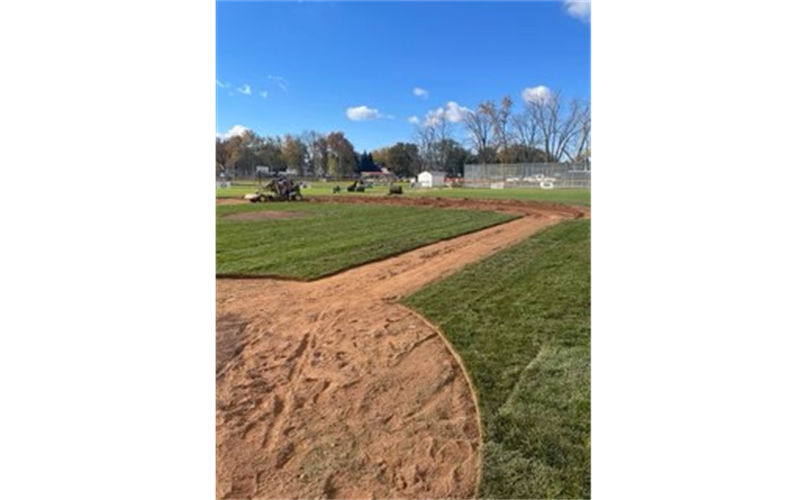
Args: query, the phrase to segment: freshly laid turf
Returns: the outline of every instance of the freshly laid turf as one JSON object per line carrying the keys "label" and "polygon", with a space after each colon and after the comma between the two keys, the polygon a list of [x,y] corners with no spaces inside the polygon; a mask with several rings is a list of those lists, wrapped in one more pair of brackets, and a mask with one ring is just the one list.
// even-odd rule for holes
{"label": "freshly laid turf", "polygon": [[477,389],[484,433],[483,468],[480,492],[482,498],[589,498],[591,493],[590,402],[590,224],[590,220],[565,222],[468,268],[460,273],[423,289],[404,301],[440,326],[463,359]]}
{"label": "freshly laid turf", "polygon": [[[285,276],[306,279],[321,277],[349,267],[406,251],[447,238],[460,235],[515,218],[514,216],[490,212],[438,209],[434,208],[369,205],[303,203],[283,203],[224,205],[217,206],[216,271],[219,275]],[[301,218],[252,221],[238,221],[227,219],[225,215],[261,211],[298,212]]]}
{"label": "freshly laid turf", "polygon": [[572,205],[591,206],[591,189],[559,189],[545,190],[537,188],[514,188],[500,189],[478,188],[437,188],[435,189],[424,189],[408,191],[411,196],[423,196],[452,197],[476,199],[503,199],[539,201]]}

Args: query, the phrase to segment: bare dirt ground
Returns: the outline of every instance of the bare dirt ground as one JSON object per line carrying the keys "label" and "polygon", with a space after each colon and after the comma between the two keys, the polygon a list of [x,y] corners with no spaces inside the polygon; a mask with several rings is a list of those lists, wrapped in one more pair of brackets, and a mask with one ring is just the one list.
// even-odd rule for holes
{"label": "bare dirt ground", "polygon": [[316,202],[360,204],[379,204],[403,206],[415,206],[462,209],[489,210],[510,213],[527,214],[539,216],[544,214],[555,215],[562,215],[568,218],[589,217],[590,211],[589,207],[568,206],[560,204],[519,200],[491,200],[463,198],[422,197],[368,196],[361,197],[347,196],[314,196],[306,199]]}
{"label": "bare dirt ground", "polygon": [[[475,398],[461,362],[439,331],[415,313],[397,303],[401,297],[564,219],[589,216],[589,210],[534,203],[480,202],[468,201],[461,208],[490,208],[527,214],[515,221],[438,243],[313,282],[217,279],[217,346],[216,457],[218,498],[471,498],[475,496],[479,470],[480,429]],[[445,200],[429,200],[431,205]]]}

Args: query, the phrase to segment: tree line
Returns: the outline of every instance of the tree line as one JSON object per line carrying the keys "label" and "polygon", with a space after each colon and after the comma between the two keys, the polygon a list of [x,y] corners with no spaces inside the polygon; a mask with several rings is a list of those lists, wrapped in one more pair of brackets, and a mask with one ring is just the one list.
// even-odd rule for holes
{"label": "tree line", "polygon": [[462,129],[471,148],[470,162],[483,164],[506,163],[542,163],[547,162],[590,163],[591,111],[590,102],[576,99],[565,101],[559,92],[546,92],[540,95],[528,96],[522,111],[518,113],[513,112],[513,100],[506,94],[498,104],[494,101],[482,101],[474,110],[456,107],[452,116],[443,113],[429,116],[418,126],[416,135],[422,158],[428,166],[445,170],[450,167],[451,149],[444,146]]}
{"label": "tree line", "polygon": [[352,175],[359,167],[369,168],[367,163],[372,160],[366,154],[360,155],[356,154],[354,147],[342,132],[332,132],[326,135],[313,131],[306,131],[299,135],[269,136],[261,137],[250,130],[225,139],[220,137],[216,138],[216,173],[229,172],[241,177],[254,175],[257,166],[267,166],[279,171],[294,170],[301,176],[309,177],[326,175],[341,177]]}
{"label": "tree line", "polygon": [[[456,108],[450,113],[431,113],[417,126],[413,142],[401,142],[369,152],[358,153],[343,132],[337,131],[324,134],[314,131],[306,131],[298,135],[271,136],[261,137],[251,131],[224,139],[216,138],[216,173],[229,172],[241,177],[254,175],[256,166],[263,165],[282,171],[290,169],[305,177],[348,177],[363,171],[379,171],[383,166],[398,177],[411,177],[424,170],[444,171],[451,175],[463,175],[464,164],[555,162],[590,163],[591,114],[589,101],[575,100],[565,101],[557,91],[527,98],[520,113],[513,112],[513,100],[506,94],[499,103],[492,101],[481,102],[475,109]],[[456,140],[463,135],[464,141]]]}

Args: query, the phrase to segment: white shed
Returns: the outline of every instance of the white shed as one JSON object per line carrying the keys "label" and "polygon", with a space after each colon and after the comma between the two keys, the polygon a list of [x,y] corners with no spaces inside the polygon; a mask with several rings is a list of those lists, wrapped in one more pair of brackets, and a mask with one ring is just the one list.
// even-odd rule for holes
{"label": "white shed", "polygon": [[444,186],[444,180],[446,176],[446,172],[438,171],[424,171],[419,174],[417,179],[418,183],[421,187],[440,187]]}

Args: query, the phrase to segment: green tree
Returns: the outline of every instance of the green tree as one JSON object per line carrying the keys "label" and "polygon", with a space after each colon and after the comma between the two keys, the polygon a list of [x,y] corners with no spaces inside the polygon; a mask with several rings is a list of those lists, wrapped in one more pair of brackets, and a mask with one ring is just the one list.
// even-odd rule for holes
{"label": "green tree", "polygon": [[471,155],[469,151],[464,148],[453,139],[444,139],[437,144],[440,154],[444,159],[444,167],[449,176],[463,175],[464,171],[464,166],[468,161]]}
{"label": "green tree", "polygon": [[288,168],[293,169],[302,174],[303,172],[307,157],[307,149],[303,141],[299,138],[286,134],[282,140],[281,149],[281,157],[283,162]]}
{"label": "green tree", "polygon": [[378,170],[377,165],[375,164],[371,153],[364,151],[358,158],[358,171],[363,172],[370,172]]}
{"label": "green tree", "polygon": [[355,151],[353,146],[343,133],[339,131],[337,132],[332,132],[327,136],[326,140],[330,156],[328,163],[328,171],[332,176],[339,177],[345,177],[353,174],[356,168]]}
{"label": "green tree", "polygon": [[419,149],[417,145],[412,143],[397,142],[394,146],[375,151],[374,156],[380,160],[386,167],[390,171],[398,177],[412,177],[419,171],[421,164],[421,159],[419,155]]}

